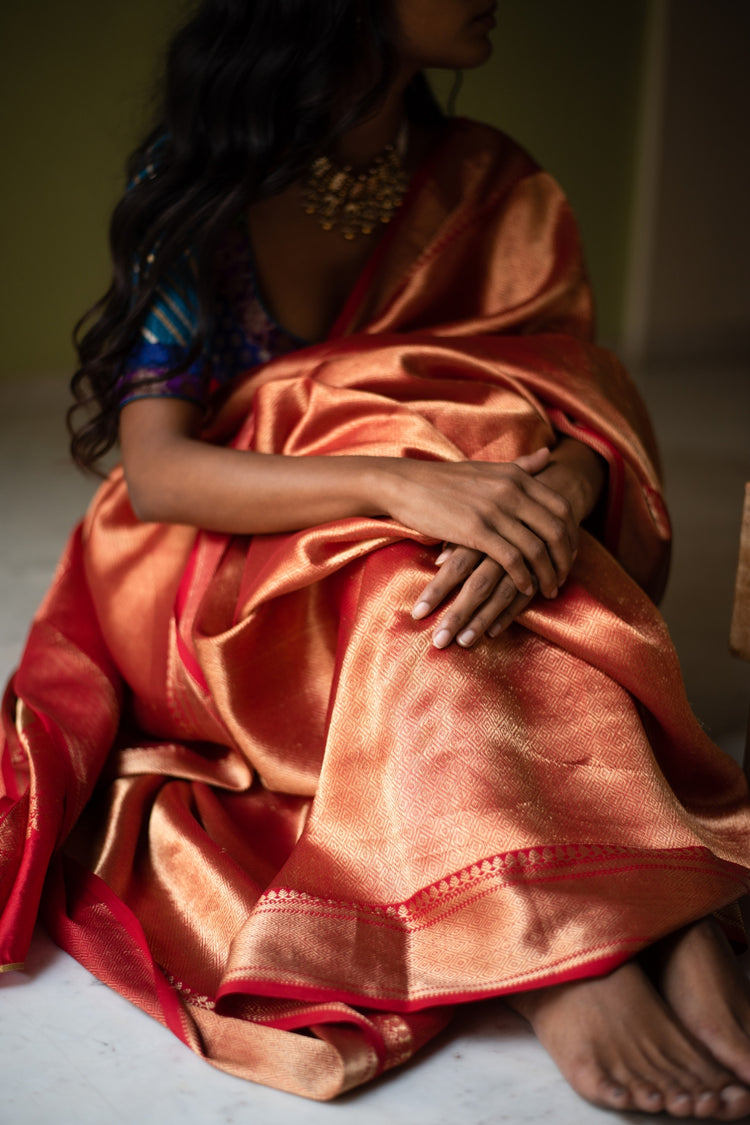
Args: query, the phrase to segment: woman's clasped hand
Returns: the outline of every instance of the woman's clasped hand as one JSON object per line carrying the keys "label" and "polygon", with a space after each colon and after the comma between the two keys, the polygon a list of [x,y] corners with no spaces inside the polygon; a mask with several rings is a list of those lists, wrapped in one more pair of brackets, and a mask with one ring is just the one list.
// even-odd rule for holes
{"label": "woman's clasped hand", "polygon": [[[577,554],[580,521],[590,512],[601,488],[602,474],[595,455],[577,443],[562,442],[554,465],[547,447],[505,463],[469,461],[460,463],[402,462],[408,486],[399,492],[399,502],[389,505],[391,514],[416,529],[444,540],[445,546],[437,559],[438,573],[420,593],[411,613],[415,619],[424,619],[455,594],[432,631],[432,643],[442,649],[455,640],[463,647],[470,647],[483,636],[497,637],[529,603],[538,590],[547,599],[555,598],[569,574]],[[566,464],[565,451],[569,445],[576,445],[590,460],[586,468]]]}

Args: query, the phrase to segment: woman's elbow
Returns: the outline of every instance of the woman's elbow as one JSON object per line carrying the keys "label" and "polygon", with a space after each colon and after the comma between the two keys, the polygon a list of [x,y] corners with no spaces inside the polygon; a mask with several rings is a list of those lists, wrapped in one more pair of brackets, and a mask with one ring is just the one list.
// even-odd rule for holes
{"label": "woman's elbow", "polygon": [[175,399],[146,398],[127,404],[121,412],[119,434],[124,475],[132,510],[138,520],[145,523],[169,523],[184,522],[180,508],[185,499],[186,479],[190,473],[190,463],[195,444],[190,435],[190,429],[195,423],[196,407]]}
{"label": "woman's elbow", "polygon": [[141,523],[170,523],[179,522],[170,498],[169,490],[157,475],[142,471],[129,470],[125,465],[125,478],[130,505],[135,516]]}
{"label": "woman's elbow", "polygon": [[134,514],[139,521],[145,523],[152,523],[165,522],[162,511],[162,506],[154,490],[126,473],[126,482],[130,504]]}

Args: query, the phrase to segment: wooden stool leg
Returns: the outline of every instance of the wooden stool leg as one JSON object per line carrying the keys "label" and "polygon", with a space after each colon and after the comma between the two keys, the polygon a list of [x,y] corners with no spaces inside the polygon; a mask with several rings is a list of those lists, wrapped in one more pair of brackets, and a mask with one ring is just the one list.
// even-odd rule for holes
{"label": "wooden stool leg", "polygon": [[730,652],[740,658],[750,662],[750,482],[745,487],[744,506],[740,536],[739,553],[735,588],[733,613],[730,631]]}
{"label": "wooden stool leg", "polygon": [[[730,633],[730,651],[742,659],[750,661],[750,482],[745,486],[745,493],[733,611]],[[742,768],[750,784],[750,714],[749,712]],[[746,895],[740,902],[740,907],[746,932],[750,938],[750,895]]]}

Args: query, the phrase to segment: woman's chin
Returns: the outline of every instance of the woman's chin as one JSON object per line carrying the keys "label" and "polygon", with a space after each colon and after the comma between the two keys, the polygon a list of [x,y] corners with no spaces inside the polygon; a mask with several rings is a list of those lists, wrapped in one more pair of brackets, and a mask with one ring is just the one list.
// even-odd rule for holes
{"label": "woman's chin", "polygon": [[451,57],[437,65],[442,68],[459,70],[476,68],[484,64],[491,57],[493,50],[493,45],[487,33],[474,33],[471,38],[467,38],[465,42],[457,43]]}

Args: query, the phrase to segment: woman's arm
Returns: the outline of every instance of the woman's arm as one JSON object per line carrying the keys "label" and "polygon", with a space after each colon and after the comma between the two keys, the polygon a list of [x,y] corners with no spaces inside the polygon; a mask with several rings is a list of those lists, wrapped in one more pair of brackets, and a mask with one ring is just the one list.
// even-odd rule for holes
{"label": "woman's arm", "polygon": [[577,541],[577,521],[567,497],[534,476],[549,464],[547,449],[513,463],[467,462],[451,463],[363,456],[297,457],[240,451],[213,446],[196,438],[201,415],[196,407],[179,399],[146,398],[130,402],[121,411],[120,437],[125,475],[134,511],[144,521],[183,523],[226,533],[259,534],[297,530],[352,516],[390,516],[420,534],[464,545],[493,560],[511,578],[515,589],[532,595],[536,588],[553,597],[570,568]]}
{"label": "woman's arm", "polygon": [[366,458],[290,457],[239,451],[212,445],[197,438],[202,412],[190,403],[175,397],[137,399],[123,406],[120,417],[120,441],[124,470],[131,503],[138,518],[146,522],[181,523],[226,533],[257,534],[296,530],[348,516],[383,514],[372,500],[371,468]]}

